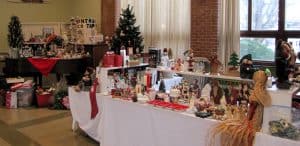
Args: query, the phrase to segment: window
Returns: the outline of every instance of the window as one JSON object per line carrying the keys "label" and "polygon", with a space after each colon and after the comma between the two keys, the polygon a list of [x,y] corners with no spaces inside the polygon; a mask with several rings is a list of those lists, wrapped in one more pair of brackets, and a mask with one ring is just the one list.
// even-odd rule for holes
{"label": "window", "polygon": [[189,48],[190,40],[190,0],[121,0],[121,8],[127,8],[128,4],[132,6],[136,16],[137,24],[140,25],[140,29],[144,38],[145,52],[148,47],[165,48],[171,48],[173,53],[173,57],[182,57],[185,50]]}
{"label": "window", "polygon": [[252,54],[253,60],[264,61],[274,61],[275,57],[275,48],[277,40],[281,39],[292,42],[297,54],[300,50],[299,48],[300,28],[300,16],[298,10],[300,7],[300,0],[240,0],[240,29],[241,33],[240,44],[240,56],[248,54]]}

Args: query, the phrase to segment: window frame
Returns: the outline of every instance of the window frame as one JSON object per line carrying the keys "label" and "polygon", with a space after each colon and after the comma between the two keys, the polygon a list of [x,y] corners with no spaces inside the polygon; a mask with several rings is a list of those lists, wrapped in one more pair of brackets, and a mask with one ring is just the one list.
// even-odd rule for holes
{"label": "window frame", "polygon": [[[263,38],[267,37],[271,38],[275,38],[275,43],[280,39],[287,41],[289,37],[290,38],[300,38],[300,30],[285,30],[285,8],[286,0],[279,0],[278,3],[279,1],[278,24],[278,30],[252,30],[252,0],[248,0],[248,26],[247,30],[240,30],[240,37],[246,37]],[[271,65],[275,65],[274,61],[276,60],[272,61],[254,60],[254,62],[258,64],[270,66]],[[274,48],[276,46],[275,44]]]}

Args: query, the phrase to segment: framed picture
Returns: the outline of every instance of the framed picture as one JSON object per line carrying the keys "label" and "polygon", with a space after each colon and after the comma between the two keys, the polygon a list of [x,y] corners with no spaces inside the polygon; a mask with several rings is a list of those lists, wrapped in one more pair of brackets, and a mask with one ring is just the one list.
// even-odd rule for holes
{"label": "framed picture", "polygon": [[54,28],[52,27],[43,27],[43,35],[44,37],[48,37],[50,35],[54,33]]}
{"label": "framed picture", "polygon": [[46,3],[50,1],[48,0],[8,0],[8,2],[19,3]]}

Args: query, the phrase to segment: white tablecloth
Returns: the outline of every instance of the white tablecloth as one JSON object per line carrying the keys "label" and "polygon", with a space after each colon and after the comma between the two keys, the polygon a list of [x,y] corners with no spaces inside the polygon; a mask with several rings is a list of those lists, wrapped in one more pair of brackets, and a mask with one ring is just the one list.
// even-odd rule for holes
{"label": "white tablecloth", "polygon": [[[100,112],[94,120],[90,120],[90,112],[91,112],[89,96],[88,92],[83,92],[77,93],[69,89],[71,111],[74,120],[78,122],[80,127],[90,136],[101,143],[101,146],[205,146],[207,139],[207,135],[212,126],[218,122],[216,121],[207,119],[203,119],[182,113],[175,112],[168,110],[158,108],[147,105],[120,100],[97,94],[97,101],[100,111]],[[300,142],[280,138],[261,133],[257,133],[255,141],[255,146],[299,146]]]}
{"label": "white tablecloth", "polygon": [[[101,98],[103,104],[99,130],[102,146],[205,146],[207,141],[207,137],[210,129],[217,123],[217,121],[206,119],[202,119],[191,115],[171,111],[137,103],[133,103],[116,99],[107,98]],[[280,138],[261,133],[257,133],[254,145],[257,146],[299,146],[300,142]],[[216,142],[217,146],[220,143]]]}
{"label": "white tablecloth", "polygon": [[[76,92],[72,89],[74,88],[69,88],[69,95],[70,107],[73,120],[73,122],[76,122],[80,128],[86,132],[90,137],[97,141],[100,141],[100,136],[97,130],[99,126],[100,122],[100,116],[101,110],[98,114],[94,119],[91,119],[91,106],[90,101],[89,92]],[[101,97],[98,93],[97,95],[97,100],[99,110],[101,105],[100,102],[102,102],[98,99]]]}

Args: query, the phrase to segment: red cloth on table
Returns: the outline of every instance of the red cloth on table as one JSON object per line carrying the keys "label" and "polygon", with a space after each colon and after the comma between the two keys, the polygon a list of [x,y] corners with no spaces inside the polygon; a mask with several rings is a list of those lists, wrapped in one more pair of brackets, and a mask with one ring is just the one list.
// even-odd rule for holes
{"label": "red cloth on table", "polygon": [[38,71],[42,73],[42,75],[43,75],[47,76],[51,71],[56,64],[56,62],[60,59],[56,58],[28,58],[28,60]]}
{"label": "red cloth on table", "polygon": [[89,92],[90,96],[91,110],[91,119],[94,119],[98,113],[99,111],[97,103],[96,95],[96,91],[98,84],[99,86],[98,79],[96,78],[90,90],[90,94]]}

